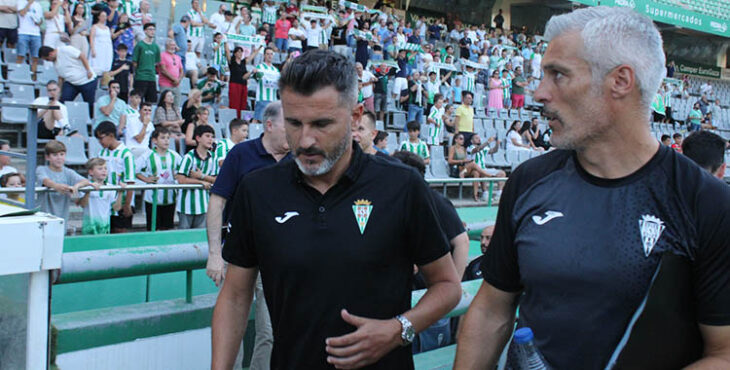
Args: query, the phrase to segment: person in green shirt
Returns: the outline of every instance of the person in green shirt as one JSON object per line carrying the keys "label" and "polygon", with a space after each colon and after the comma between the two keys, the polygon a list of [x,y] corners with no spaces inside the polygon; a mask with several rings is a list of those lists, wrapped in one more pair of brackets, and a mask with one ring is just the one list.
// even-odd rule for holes
{"label": "person in green shirt", "polygon": [[522,69],[519,66],[515,68],[515,77],[512,81],[511,104],[511,109],[518,109],[524,107],[525,99],[525,87],[528,86],[528,82],[522,73]]}
{"label": "person in green shirt", "polygon": [[160,48],[154,41],[156,27],[154,23],[148,23],[143,26],[145,37],[139,42],[135,46],[132,60],[134,64],[135,75],[134,76],[133,88],[141,92],[141,96],[145,102],[157,102],[156,71],[156,66],[161,62],[160,53]]}

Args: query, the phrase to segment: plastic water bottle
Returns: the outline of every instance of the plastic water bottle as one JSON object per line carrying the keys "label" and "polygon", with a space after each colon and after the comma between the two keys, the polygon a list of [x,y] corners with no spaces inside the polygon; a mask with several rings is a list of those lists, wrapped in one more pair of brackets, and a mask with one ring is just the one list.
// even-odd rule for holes
{"label": "plastic water bottle", "polygon": [[550,370],[544,359],[533,341],[534,335],[530,328],[524,327],[516,330],[514,335],[512,344],[509,349],[506,369],[513,370]]}

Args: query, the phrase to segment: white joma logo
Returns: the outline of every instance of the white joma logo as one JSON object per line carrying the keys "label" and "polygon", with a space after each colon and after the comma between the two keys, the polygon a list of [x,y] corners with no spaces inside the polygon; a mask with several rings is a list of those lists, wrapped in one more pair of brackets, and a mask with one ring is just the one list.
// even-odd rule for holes
{"label": "white joma logo", "polygon": [[555,218],[563,217],[564,216],[562,212],[556,211],[546,211],[544,217],[542,217],[535,215],[531,219],[538,225],[543,225]]}
{"label": "white joma logo", "polygon": [[291,212],[286,212],[283,217],[275,217],[275,221],[281,224],[282,224],[286,222],[293,217],[299,215],[299,213],[295,211],[289,211]]}

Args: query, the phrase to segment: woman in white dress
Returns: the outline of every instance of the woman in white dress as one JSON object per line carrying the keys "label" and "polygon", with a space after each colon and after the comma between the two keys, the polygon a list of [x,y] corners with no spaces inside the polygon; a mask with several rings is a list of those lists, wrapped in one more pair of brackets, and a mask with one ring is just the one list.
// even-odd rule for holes
{"label": "woman in white dress", "polygon": [[107,17],[106,12],[102,11],[93,15],[93,24],[91,28],[89,39],[90,39],[89,47],[90,53],[90,66],[97,75],[101,75],[105,72],[110,71],[113,59],[113,48],[110,29],[106,24]]}
{"label": "woman in white dress", "polygon": [[529,145],[523,143],[523,139],[519,132],[521,129],[521,123],[519,120],[515,120],[511,126],[506,136],[507,137],[506,144],[506,150],[522,150],[529,151],[530,149]]}

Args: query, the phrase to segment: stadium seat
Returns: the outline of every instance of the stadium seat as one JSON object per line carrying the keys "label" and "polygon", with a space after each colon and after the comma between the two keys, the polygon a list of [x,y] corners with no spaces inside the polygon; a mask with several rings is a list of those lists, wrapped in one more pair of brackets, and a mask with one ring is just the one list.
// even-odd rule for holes
{"label": "stadium seat", "polygon": [[103,149],[101,145],[97,139],[90,139],[88,143],[88,157],[91,158],[98,157],[102,149]]}
{"label": "stadium seat", "polygon": [[388,134],[386,148],[387,151],[392,154],[393,153],[399,149],[399,144],[397,134],[394,132],[389,132]]}
{"label": "stadium seat", "polygon": [[[4,107],[0,112],[1,117],[3,123],[14,124],[21,124],[25,125],[28,120],[28,110],[25,108],[8,107]],[[31,100],[26,99],[4,98],[2,100],[3,104],[11,103],[12,104],[30,104]]]}
{"label": "stadium seat", "polygon": [[63,103],[66,105],[70,122],[72,126],[84,124],[87,125],[91,124],[91,118],[89,115],[89,108],[88,103],[81,101],[82,102],[71,101]]}
{"label": "stadium seat", "polygon": [[8,64],[8,80],[12,83],[30,85],[34,85],[34,82],[31,78],[31,72],[30,65],[23,63],[19,64],[15,63],[10,63],[12,64]]}
{"label": "stadium seat", "polygon": [[505,158],[507,163],[513,168],[515,168],[520,162],[519,163],[519,158],[518,151],[514,150],[507,150],[505,153]]}
{"label": "stadium seat", "polygon": [[36,83],[43,92],[45,90],[45,86],[50,80],[58,81],[58,76],[56,70],[53,66],[47,66],[39,62],[37,69],[37,79]]}
{"label": "stadium seat", "polygon": [[88,159],[84,151],[84,142],[82,138],[74,137],[70,137],[60,136],[56,139],[65,145],[67,150],[66,159],[66,165],[82,165],[86,163]]}
{"label": "stadium seat", "polygon": [[505,120],[510,118],[509,115],[508,110],[506,109],[500,109],[498,114],[499,118],[504,119],[506,119]]}
{"label": "stadium seat", "polygon": [[230,138],[229,125],[232,120],[237,118],[236,110],[227,108],[219,108],[219,121],[222,129],[224,133],[225,137]]}
{"label": "stadium seat", "polygon": [[31,101],[35,99],[34,87],[30,85],[24,85],[12,83],[7,86],[9,86],[9,92],[12,98],[22,100],[27,100]]}
{"label": "stadium seat", "polygon": [[181,90],[181,95],[185,96],[189,96],[188,95],[191,89],[190,83],[190,79],[187,77],[185,77],[181,82],[180,86]]}
{"label": "stadium seat", "polygon": [[375,122],[376,130],[381,131],[385,130],[385,125],[383,121],[377,121]]}
{"label": "stadium seat", "polygon": [[397,129],[402,130],[405,128],[406,124],[406,114],[404,113],[392,113],[393,121],[392,119],[392,124],[393,128]]}
{"label": "stadium seat", "polygon": [[518,153],[518,162],[521,163],[525,162],[527,160],[531,157],[531,152],[533,152],[531,149],[530,151],[524,150],[520,150],[516,153]]}
{"label": "stadium seat", "polygon": [[442,179],[449,178],[449,173],[448,164],[445,158],[443,146],[431,146],[431,172],[434,178]]}
{"label": "stadium seat", "polygon": [[242,119],[249,122],[252,120],[253,120],[254,115],[254,111],[242,110],[241,113],[241,119]]}
{"label": "stadium seat", "polygon": [[264,125],[260,123],[253,123],[249,125],[249,140],[258,138],[264,131]]}
{"label": "stadium seat", "polygon": [[89,128],[87,122],[85,122],[79,119],[74,119],[73,117],[69,117],[69,123],[72,130],[77,130],[79,134],[83,136],[85,142],[89,140],[89,132],[88,134]]}
{"label": "stadium seat", "polygon": [[209,124],[214,128],[215,134],[215,139],[216,141],[221,140],[224,138],[222,129],[220,125],[215,121],[213,120],[214,121],[209,121]]}

